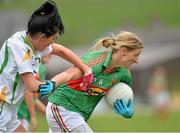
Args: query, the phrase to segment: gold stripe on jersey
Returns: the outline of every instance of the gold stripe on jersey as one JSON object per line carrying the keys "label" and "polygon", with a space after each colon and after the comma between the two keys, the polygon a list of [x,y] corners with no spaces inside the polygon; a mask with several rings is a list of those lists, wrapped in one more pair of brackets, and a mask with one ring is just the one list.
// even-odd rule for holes
{"label": "gold stripe on jersey", "polygon": [[23,39],[25,44],[27,44],[31,49],[34,54],[35,54],[35,50],[27,36],[24,37],[22,36]]}
{"label": "gold stripe on jersey", "polygon": [[7,89],[5,85],[0,93],[0,101],[6,101],[6,93]]}
{"label": "gold stripe on jersey", "polygon": [[23,58],[23,62],[24,61],[33,59],[32,58],[30,54],[30,50],[29,50],[24,54]]}

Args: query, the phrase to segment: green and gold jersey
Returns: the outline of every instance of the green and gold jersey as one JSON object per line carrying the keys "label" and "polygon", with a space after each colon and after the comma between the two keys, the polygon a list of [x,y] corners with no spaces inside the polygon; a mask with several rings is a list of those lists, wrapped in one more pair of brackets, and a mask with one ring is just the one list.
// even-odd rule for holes
{"label": "green and gold jersey", "polygon": [[77,90],[82,79],[68,81],[66,84],[59,85],[54,92],[54,93],[49,96],[49,101],[57,105],[64,106],[67,110],[74,111],[82,115],[82,117],[86,120],[88,120],[94,109],[98,103],[110,88],[115,84],[119,82],[124,82],[131,86],[132,84],[132,79],[128,69],[120,67],[109,71],[108,67],[111,59],[112,53],[112,51],[106,51],[104,52],[92,52],[88,53],[82,57],[82,60],[90,66],[92,70],[93,74],[95,78],[93,84],[86,90],[88,91],[82,92]]}
{"label": "green and gold jersey", "polygon": [[39,65],[41,57],[45,55],[48,55],[52,50],[51,46],[49,46],[45,49],[42,51],[38,51],[33,48],[27,36],[26,31],[21,31],[23,32],[18,32],[13,35],[8,39],[5,42],[2,47],[0,51],[0,102],[9,104],[10,105],[16,107],[19,105],[23,98],[25,91],[25,87],[23,82],[20,76],[21,74],[30,72],[31,73],[35,74],[37,73],[39,69]]}

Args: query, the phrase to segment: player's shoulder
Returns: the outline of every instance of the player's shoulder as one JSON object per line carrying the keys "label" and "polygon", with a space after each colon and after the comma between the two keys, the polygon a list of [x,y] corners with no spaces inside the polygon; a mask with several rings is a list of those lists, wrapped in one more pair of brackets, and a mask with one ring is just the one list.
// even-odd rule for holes
{"label": "player's shoulder", "polygon": [[131,74],[129,69],[123,67],[119,67],[121,68],[118,68],[118,72],[121,77],[130,78],[131,78]]}
{"label": "player's shoulder", "polygon": [[19,31],[15,33],[7,40],[12,40],[17,41],[15,40],[20,41],[24,41],[25,35],[26,37],[26,32],[24,31]]}
{"label": "player's shoulder", "polygon": [[27,50],[27,46],[25,42],[26,32],[24,31],[19,31],[21,32],[17,32],[12,35],[7,41],[7,44],[9,48],[18,48],[16,49],[21,48],[26,48]]}
{"label": "player's shoulder", "polygon": [[126,83],[130,86],[132,86],[132,77],[130,72],[129,69],[122,67],[120,68],[119,69],[119,74],[121,78],[120,77],[120,81]]}
{"label": "player's shoulder", "polygon": [[87,58],[93,59],[106,57],[108,53],[107,51],[91,51],[87,53],[82,57]]}
{"label": "player's shoulder", "polygon": [[[26,34],[25,31],[20,31],[22,32],[17,32],[12,35],[7,41],[7,42],[9,45],[9,47],[12,42],[13,44],[14,45],[24,43],[25,43],[24,39]],[[21,45],[20,44],[20,46],[21,46]]]}

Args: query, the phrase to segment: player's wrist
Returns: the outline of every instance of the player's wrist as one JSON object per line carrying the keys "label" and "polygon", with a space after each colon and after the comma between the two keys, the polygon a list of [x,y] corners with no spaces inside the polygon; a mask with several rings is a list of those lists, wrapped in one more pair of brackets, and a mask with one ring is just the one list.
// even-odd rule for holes
{"label": "player's wrist", "polygon": [[51,93],[54,92],[55,88],[55,84],[56,84],[54,81],[50,80],[50,81],[52,84],[53,85]]}
{"label": "player's wrist", "polygon": [[55,89],[55,82],[50,80],[46,80],[45,83],[46,84],[40,84],[39,86],[38,93],[41,94],[45,95],[49,93],[52,93]]}
{"label": "player's wrist", "polygon": [[92,74],[92,71],[90,67],[88,70],[84,72],[84,75],[87,75]]}
{"label": "player's wrist", "polygon": [[54,92],[55,88],[55,82],[51,80],[46,80],[46,84],[50,85],[49,86],[49,93],[50,93]]}

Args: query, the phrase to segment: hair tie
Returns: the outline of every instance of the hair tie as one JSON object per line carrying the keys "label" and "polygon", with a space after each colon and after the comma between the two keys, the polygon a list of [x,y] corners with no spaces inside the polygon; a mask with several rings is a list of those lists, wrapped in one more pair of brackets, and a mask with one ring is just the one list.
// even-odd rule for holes
{"label": "hair tie", "polygon": [[45,12],[40,12],[40,15],[45,15]]}
{"label": "hair tie", "polygon": [[115,42],[116,40],[114,38],[112,39],[113,41],[112,45],[115,46],[116,45]]}

